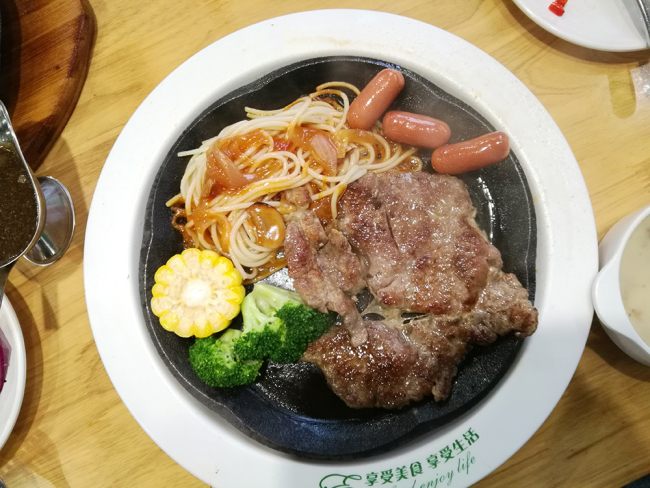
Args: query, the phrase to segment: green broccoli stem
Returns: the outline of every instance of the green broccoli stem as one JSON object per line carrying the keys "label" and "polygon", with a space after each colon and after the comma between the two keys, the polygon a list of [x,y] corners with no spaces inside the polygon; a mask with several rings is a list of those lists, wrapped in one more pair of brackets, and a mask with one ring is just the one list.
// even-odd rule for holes
{"label": "green broccoli stem", "polygon": [[261,313],[269,318],[273,317],[277,311],[281,309],[286,303],[291,302],[295,304],[304,304],[297,293],[278,287],[262,283],[256,283],[252,292],[244,298],[250,302],[254,302],[257,309]]}
{"label": "green broccoli stem", "polygon": [[204,339],[197,339],[194,345],[190,347],[190,361],[198,377],[209,386],[220,387],[231,387],[250,383],[256,379],[263,361],[269,359],[278,363],[291,363],[299,360],[310,343],[317,339],[328,330],[333,322],[331,315],[318,312],[304,305],[298,294],[274,286],[257,283],[250,294],[246,296],[242,304],[243,330],[228,330],[218,338],[214,336]]}

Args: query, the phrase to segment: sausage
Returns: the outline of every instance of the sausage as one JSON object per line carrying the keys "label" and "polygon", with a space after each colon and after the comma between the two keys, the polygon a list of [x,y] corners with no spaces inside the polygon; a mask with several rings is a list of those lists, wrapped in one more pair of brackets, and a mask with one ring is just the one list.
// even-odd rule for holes
{"label": "sausage", "polygon": [[390,139],[394,141],[421,147],[437,148],[447,143],[451,135],[450,127],[444,122],[427,116],[399,111],[391,111],[386,114],[383,119],[383,129],[386,136]]}
{"label": "sausage", "polygon": [[405,82],[402,74],[398,71],[391,69],[384,69],[377,74],[365,87],[350,105],[347,116],[347,120],[351,128],[356,129],[368,130],[381,116],[403,88]]}
{"label": "sausage", "polygon": [[447,174],[457,174],[485,167],[503,160],[509,155],[509,140],[507,134],[500,132],[496,132],[481,136],[477,138],[466,141],[440,147],[434,150],[432,155],[431,162],[432,166],[438,173]]}

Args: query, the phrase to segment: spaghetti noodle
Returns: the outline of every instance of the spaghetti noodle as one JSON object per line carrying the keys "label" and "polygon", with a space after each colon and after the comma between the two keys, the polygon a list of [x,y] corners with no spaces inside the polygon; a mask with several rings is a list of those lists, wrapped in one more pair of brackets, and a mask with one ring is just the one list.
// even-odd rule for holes
{"label": "spaghetti noodle", "polygon": [[[174,226],[183,232],[186,244],[191,239],[197,248],[214,250],[230,258],[245,280],[252,282],[285,265],[282,259],[282,242],[284,238],[284,225],[280,216],[294,211],[295,207],[283,197],[283,191],[305,186],[314,205],[334,219],[337,213],[337,201],[348,185],[370,171],[379,173],[396,168],[407,171],[420,170],[423,162],[416,155],[417,148],[406,148],[385,138],[378,123],[368,131],[349,129],[346,120],[350,102],[342,87],[358,95],[359,91],[355,86],[341,82],[330,82],[317,87],[315,92],[301,98],[281,109],[269,111],[246,108],[248,118],[224,128],[215,138],[204,141],[200,147],[189,151],[179,152],[179,156],[191,156],[180,185],[180,192],[166,204],[176,208]],[[257,205],[254,219],[250,207],[260,203],[265,204],[264,209]],[[186,223],[179,227],[178,216],[186,218]]]}

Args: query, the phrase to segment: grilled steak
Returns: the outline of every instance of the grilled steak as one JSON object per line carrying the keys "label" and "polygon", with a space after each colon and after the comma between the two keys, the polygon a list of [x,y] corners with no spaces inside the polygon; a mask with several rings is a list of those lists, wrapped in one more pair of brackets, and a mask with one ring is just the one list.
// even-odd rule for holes
{"label": "grilled steak", "polygon": [[501,268],[502,264],[498,250],[490,245],[485,235],[476,225],[474,218],[476,213],[463,182],[455,177],[424,173],[390,173],[380,176],[368,174],[350,186],[340,200],[341,213],[338,219],[338,226],[367,264],[366,279],[373,295],[386,305],[423,313],[448,314],[471,311],[487,281],[490,268]]}
{"label": "grilled steak", "polygon": [[[333,391],[352,407],[398,408],[430,394],[438,401],[447,398],[459,363],[471,344],[484,345],[492,343],[498,336],[513,332],[521,338],[532,334],[537,328],[537,312],[528,299],[528,293],[513,274],[504,274],[499,251],[491,245],[474,220],[476,213],[463,182],[454,177],[427,173],[388,173],[379,176],[368,174],[349,186],[340,200],[340,211],[335,228],[326,233],[315,216],[306,211],[295,212],[287,229],[285,244],[289,268],[296,290],[309,306],[343,312],[348,330],[336,326],[309,347],[302,358],[319,366]],[[382,307],[429,314],[403,325],[399,315],[380,322],[358,321],[351,298],[365,283]]]}
{"label": "grilled steak", "polygon": [[352,408],[373,407],[396,408],[415,400],[419,400],[431,392],[436,370],[435,358],[406,340],[399,334],[379,322],[364,322],[368,332],[368,341],[357,347],[352,347],[347,331],[337,326],[333,327],[321,338],[310,344],[302,359],[318,365],[325,375],[332,390]]}
{"label": "grilled steak", "polygon": [[353,347],[346,332],[339,327],[334,327],[319,339],[310,344],[302,359],[315,364],[321,369],[333,391],[351,407],[356,408],[378,407],[383,408],[398,408],[432,394],[436,400],[443,400],[448,396],[457,365],[467,351],[470,333],[460,320],[437,320],[431,315],[394,328],[382,322],[365,322],[368,332],[368,341],[357,347]]}
{"label": "grilled steak", "polygon": [[330,310],[337,312],[342,318],[352,337],[352,344],[357,345],[363,343],[367,338],[367,333],[352,297],[365,287],[365,283],[361,278],[361,272],[357,258],[352,252],[350,245],[340,232],[334,229],[327,235],[315,214],[305,210],[298,210],[292,213],[286,229],[285,246],[289,275],[293,280],[294,289],[299,293],[305,304],[324,313]]}
{"label": "grilled steak", "polygon": [[[404,324],[400,321],[365,321],[369,339],[358,347],[353,346],[346,331],[339,327],[334,327],[320,338],[310,344],[301,360],[316,364],[324,374],[331,389],[352,408],[399,408],[432,394],[437,402],[446,399],[450,392],[452,381],[457,372],[457,365],[465,355],[470,344],[488,345],[498,337],[512,331],[524,334],[532,333],[527,323],[506,320],[508,307],[518,317],[524,304],[517,295],[523,290],[520,285],[512,289],[509,283],[500,281],[497,289],[505,294],[494,303],[488,306],[496,291],[487,286],[479,301],[487,305],[482,312],[440,316],[426,315]],[[485,310],[493,305],[496,313],[485,315]]]}

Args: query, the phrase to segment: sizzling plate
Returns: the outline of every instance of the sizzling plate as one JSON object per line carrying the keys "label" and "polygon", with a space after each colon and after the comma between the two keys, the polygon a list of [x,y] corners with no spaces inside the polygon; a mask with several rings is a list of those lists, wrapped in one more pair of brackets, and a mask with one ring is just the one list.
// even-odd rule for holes
{"label": "sizzling plate", "polygon": [[[440,404],[429,399],[396,411],[375,409],[351,410],[328,388],[324,378],[316,366],[305,363],[286,365],[269,364],[255,385],[231,389],[217,389],[206,386],[196,377],[187,359],[192,339],[184,339],[164,330],[149,308],[155,271],[173,255],[183,251],[182,237],[170,225],[170,212],[164,203],[177,193],[188,158],[177,158],[177,152],[198,147],[203,140],[213,137],[224,127],[245,117],[244,106],[274,110],[288,104],[326,81],[341,80],[363,87],[381,69],[388,67],[402,70],[407,85],[390,108],[431,115],[447,122],[452,132],[450,143],[469,139],[495,130],[482,116],[465,104],[411,71],[377,60],[352,57],[328,57],[307,60],[279,69],[252,83],[234,91],[212,104],[184,132],[166,156],[153,184],[146,210],[139,279],[142,305],[146,324],[159,354],[172,373],[193,396],[249,436],[273,448],[305,457],[332,459],[357,458],[388,450],[451,420],[475,405],[494,387],[515,359],[523,341],[509,335],[488,347],[474,349],[461,364],[448,399]],[[536,238],[535,213],[527,183],[515,156],[512,152],[507,160],[495,166],[462,175],[477,210],[477,222],[501,252],[505,271],[515,273],[534,299]],[[286,269],[264,280],[273,284],[286,283]],[[420,155],[428,164],[430,151],[422,151]],[[233,323],[236,328],[240,322],[239,316]]]}

